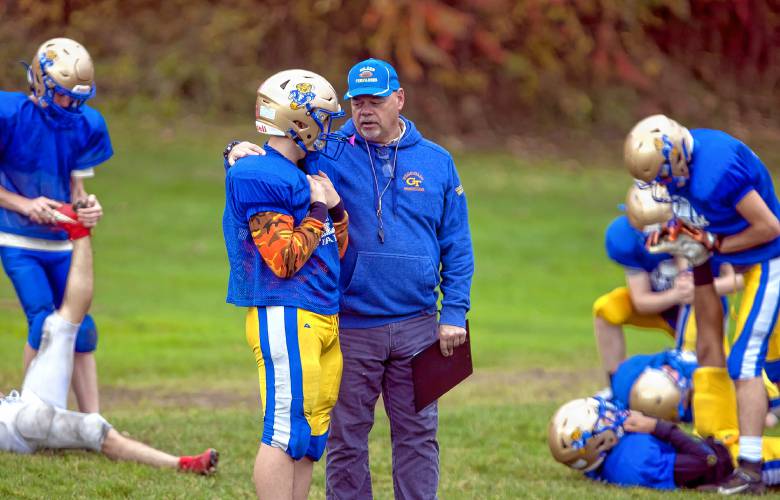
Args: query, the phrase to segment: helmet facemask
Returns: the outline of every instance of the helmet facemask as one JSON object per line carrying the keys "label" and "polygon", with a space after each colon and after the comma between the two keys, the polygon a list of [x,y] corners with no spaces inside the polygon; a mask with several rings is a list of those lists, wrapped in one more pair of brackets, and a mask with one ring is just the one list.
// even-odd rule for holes
{"label": "helmet facemask", "polygon": [[609,451],[616,445],[624,433],[622,425],[628,415],[627,411],[616,404],[599,397],[593,397],[570,401],[563,405],[551,419],[548,429],[548,445],[555,460],[581,472],[589,472],[599,467]]}

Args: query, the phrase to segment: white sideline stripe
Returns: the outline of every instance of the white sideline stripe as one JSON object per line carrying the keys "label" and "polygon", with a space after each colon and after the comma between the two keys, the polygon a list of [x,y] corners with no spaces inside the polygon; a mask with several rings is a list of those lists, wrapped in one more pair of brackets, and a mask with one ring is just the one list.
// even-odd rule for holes
{"label": "white sideline stripe", "polygon": [[23,236],[4,232],[0,232],[0,247],[10,247],[34,250],[53,251],[68,251],[72,250],[72,243],[67,240],[48,240],[37,238]]}
{"label": "white sideline stripe", "polygon": [[739,379],[754,378],[756,366],[762,343],[767,336],[772,334],[770,329],[780,293],[780,257],[768,261],[766,287],[763,300],[751,332],[741,332],[750,336],[743,358]]}
{"label": "white sideline stripe", "polygon": [[286,344],[286,334],[284,320],[284,306],[268,306],[266,308],[268,331],[268,339],[271,356],[271,360],[265,362],[271,362],[274,370],[275,404],[273,432],[272,441],[286,451],[289,445],[291,428],[291,401],[292,403],[289,357]]}

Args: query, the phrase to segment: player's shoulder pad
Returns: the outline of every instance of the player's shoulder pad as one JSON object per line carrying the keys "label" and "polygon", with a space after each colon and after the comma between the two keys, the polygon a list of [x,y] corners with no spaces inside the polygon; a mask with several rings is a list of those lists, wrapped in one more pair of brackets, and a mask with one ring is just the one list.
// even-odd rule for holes
{"label": "player's shoulder pad", "polygon": [[623,265],[634,265],[635,258],[638,248],[643,248],[644,235],[629,224],[627,216],[621,215],[612,221],[608,227],[605,234],[605,245],[609,258]]}
{"label": "player's shoulder pad", "polygon": [[16,114],[23,104],[29,100],[28,96],[19,92],[14,92],[0,91],[0,117],[6,119]]}

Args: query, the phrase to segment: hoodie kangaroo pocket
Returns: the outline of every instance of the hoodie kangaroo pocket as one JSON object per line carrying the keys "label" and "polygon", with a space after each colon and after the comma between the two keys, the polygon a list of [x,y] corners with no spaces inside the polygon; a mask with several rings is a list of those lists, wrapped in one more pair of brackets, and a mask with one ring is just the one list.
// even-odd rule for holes
{"label": "hoodie kangaroo pocket", "polygon": [[391,316],[411,314],[434,307],[436,303],[436,289],[438,278],[430,257],[364,252],[358,252],[354,270],[349,283],[342,293],[342,311],[357,314],[371,316]]}

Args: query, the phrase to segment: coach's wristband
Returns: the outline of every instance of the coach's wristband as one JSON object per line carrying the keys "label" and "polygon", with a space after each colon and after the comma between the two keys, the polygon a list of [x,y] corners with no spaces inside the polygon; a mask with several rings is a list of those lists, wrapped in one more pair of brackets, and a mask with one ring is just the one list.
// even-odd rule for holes
{"label": "coach's wristband", "polygon": [[346,212],[344,207],[343,200],[340,199],[339,203],[335,206],[329,209],[328,212],[333,222],[340,222],[344,219]]}
{"label": "coach's wristband", "polygon": [[310,205],[308,216],[320,221],[320,222],[324,223],[326,220],[328,212],[325,203],[319,202],[315,202]]}
{"label": "coach's wristband", "polygon": [[709,285],[713,283],[713,279],[712,266],[709,260],[693,268],[693,277],[695,286],[702,286]]}

